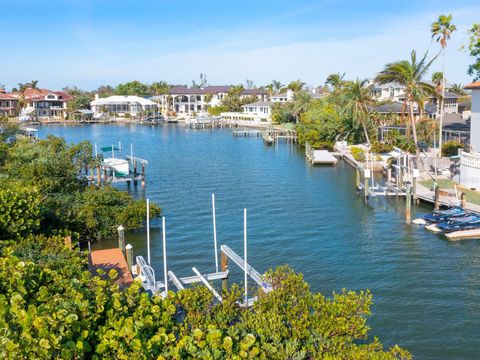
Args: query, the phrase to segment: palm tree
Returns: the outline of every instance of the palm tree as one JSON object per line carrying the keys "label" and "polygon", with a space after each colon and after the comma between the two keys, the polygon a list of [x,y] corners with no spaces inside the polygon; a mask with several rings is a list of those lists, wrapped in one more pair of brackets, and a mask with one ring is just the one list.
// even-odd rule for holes
{"label": "palm tree", "polygon": [[467,93],[464,89],[463,85],[460,83],[455,83],[451,85],[450,90],[451,92],[460,96],[466,96],[467,94]]}
{"label": "palm tree", "polygon": [[427,62],[428,51],[418,62],[415,51],[411,51],[411,60],[403,60],[387,64],[384,69],[377,76],[375,81],[380,84],[384,84],[392,82],[397,82],[405,87],[405,94],[409,107],[410,124],[412,129],[414,142],[417,147],[418,143],[414,113],[414,105],[419,103],[427,96],[440,96],[433,85],[422,80],[428,71],[431,65],[438,55]]}
{"label": "palm tree", "polygon": [[[440,94],[444,93],[443,92],[443,82],[444,76],[442,72],[437,71],[432,74],[431,79],[432,82],[435,86],[436,91]],[[443,108],[443,98],[437,98],[437,116],[441,116],[441,110],[439,110]]]}
{"label": "palm tree", "polygon": [[274,94],[278,94],[280,91],[284,86],[281,82],[276,80],[272,80],[271,86]]}
{"label": "palm tree", "polygon": [[297,91],[294,93],[293,102],[293,111],[295,115],[296,121],[298,123],[300,115],[307,111],[310,107],[311,101],[312,101],[312,97],[308,92],[304,91]]}
{"label": "palm tree", "polygon": [[326,79],[325,84],[331,86],[335,92],[337,92],[341,89],[345,82],[344,78],[345,74],[335,73],[337,74],[330,74]]}
{"label": "palm tree", "polygon": [[295,93],[296,92],[300,92],[303,88],[305,85],[306,84],[299,79],[298,79],[294,81],[293,81],[288,84],[287,88]]}
{"label": "palm tree", "polygon": [[34,89],[38,89],[37,84],[38,86],[38,80],[34,80],[30,81],[30,82],[26,84],[29,88]]}
{"label": "palm tree", "polygon": [[[434,37],[436,41],[440,43],[441,47],[442,59],[442,90],[441,94],[443,100],[444,97],[445,79],[444,75],[445,73],[445,51],[447,42],[450,38],[452,33],[456,30],[456,26],[451,23],[452,18],[451,14],[447,15],[439,15],[438,20],[431,24],[431,28],[432,40]],[[444,114],[443,103],[440,111],[439,128],[439,155],[441,158],[442,141],[443,119],[443,112]]]}
{"label": "palm tree", "polygon": [[376,104],[375,100],[372,96],[372,86],[368,84],[368,79],[362,80],[358,79],[354,81],[345,82],[342,95],[347,103],[344,110],[350,112],[355,123],[360,124],[363,128],[367,143],[370,144],[370,141],[368,133],[368,123],[370,119],[370,108]]}
{"label": "palm tree", "polygon": [[[170,88],[170,86],[167,82],[163,81],[159,81],[161,82],[155,82],[151,84],[150,88],[156,97],[157,95],[157,102],[160,95],[167,94]],[[162,101],[162,108],[164,104],[163,103],[163,98]],[[159,102],[158,105],[160,105]]]}

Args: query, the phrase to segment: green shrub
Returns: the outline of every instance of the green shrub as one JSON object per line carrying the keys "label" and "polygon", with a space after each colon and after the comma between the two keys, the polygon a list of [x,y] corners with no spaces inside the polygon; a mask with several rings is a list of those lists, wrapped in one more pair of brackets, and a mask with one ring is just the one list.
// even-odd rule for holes
{"label": "green shrub", "polygon": [[357,161],[364,162],[366,159],[365,151],[362,149],[361,148],[352,146],[351,149],[351,153],[355,160]]}
{"label": "green shrub", "polygon": [[457,141],[453,140],[452,141],[448,141],[442,144],[442,156],[449,157],[458,155],[458,150],[463,148],[464,146],[463,144]]}
{"label": "green shrub", "polygon": [[394,147],[392,144],[385,143],[377,141],[374,141],[372,145],[370,151],[374,153],[380,154],[384,153],[388,153],[392,151]]}

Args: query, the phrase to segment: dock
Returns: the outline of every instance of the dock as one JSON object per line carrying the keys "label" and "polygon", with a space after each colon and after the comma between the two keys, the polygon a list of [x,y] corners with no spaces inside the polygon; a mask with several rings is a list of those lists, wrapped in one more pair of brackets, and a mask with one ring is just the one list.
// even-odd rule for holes
{"label": "dock", "polygon": [[129,285],[133,282],[133,278],[124,256],[122,251],[118,248],[112,248],[110,249],[91,251],[88,256],[89,264],[89,268],[92,273],[97,275],[97,270],[101,269],[105,271],[107,277],[109,271],[113,269],[117,271],[118,275],[117,279],[114,281],[122,288],[123,288]]}

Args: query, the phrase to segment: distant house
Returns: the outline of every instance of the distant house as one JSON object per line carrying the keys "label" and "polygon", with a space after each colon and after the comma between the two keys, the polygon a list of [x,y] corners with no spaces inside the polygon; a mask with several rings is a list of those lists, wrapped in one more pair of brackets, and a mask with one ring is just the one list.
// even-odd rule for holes
{"label": "distant house", "polygon": [[136,116],[142,112],[154,112],[158,111],[158,107],[156,103],[148,99],[136,96],[130,96],[116,95],[105,98],[100,98],[95,94],[95,99],[90,103],[91,109],[94,114],[111,113],[122,115],[128,114],[132,116]]}
{"label": "distant house", "polygon": [[294,97],[294,93],[292,90],[288,89],[287,90],[286,92],[270,96],[270,100],[274,103],[284,103],[293,101]]}
{"label": "distant house", "polygon": [[2,93],[0,93],[0,115],[6,116],[13,117],[18,115],[18,98],[12,94]]}
{"label": "distant house", "polygon": [[26,104],[25,111],[30,114],[34,114],[38,119],[47,118],[58,118],[65,119],[67,116],[67,103],[71,100],[71,96],[67,93],[62,91],[53,91],[46,89],[37,89],[27,88],[23,94]]}
{"label": "distant house", "polygon": [[472,108],[470,127],[470,139],[471,151],[469,152],[460,151],[460,184],[470,188],[480,189],[480,81],[478,81],[465,86],[465,89],[471,90],[472,98]]}
{"label": "distant house", "polygon": [[260,101],[253,103],[247,104],[242,106],[244,112],[227,112],[221,113],[221,119],[228,121],[247,121],[255,123],[267,123],[271,122],[272,107],[276,102],[268,101]]}
{"label": "distant house", "polygon": [[[169,112],[174,112],[178,115],[193,115],[193,113],[199,113],[206,112],[209,107],[214,107],[220,105],[229,92],[234,87],[225,85],[206,86],[202,88],[196,87],[189,88],[181,85],[170,88],[167,94],[151,97],[150,100],[154,101],[160,105],[162,111]],[[252,95],[261,101],[265,100],[268,94],[265,90],[259,89],[245,89],[240,94],[241,99]]]}

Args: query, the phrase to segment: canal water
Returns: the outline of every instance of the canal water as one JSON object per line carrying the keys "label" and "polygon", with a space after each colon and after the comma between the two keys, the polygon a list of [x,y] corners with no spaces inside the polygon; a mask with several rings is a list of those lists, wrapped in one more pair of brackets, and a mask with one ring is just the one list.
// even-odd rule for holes
{"label": "canal water", "polygon": [[[196,266],[202,273],[215,271],[211,206],[211,194],[216,193],[218,242],[229,246],[242,255],[243,249],[243,208],[248,208],[248,229],[249,261],[260,272],[285,263],[303,274],[313,290],[329,295],[344,288],[354,290],[370,289],[375,299],[369,324],[372,328],[371,335],[378,336],[387,347],[397,344],[410,350],[417,359],[476,359],[480,357],[480,244],[474,240],[449,242],[418,227],[404,225],[404,200],[373,198],[367,206],[354,190],[355,174],[343,161],[332,167],[311,167],[305,162],[302,149],[295,145],[282,143],[269,147],[265,146],[260,138],[233,138],[231,130],[190,130],[178,125],[155,127],[108,125],[71,126],[56,125],[40,127],[40,137],[51,134],[63,137],[69,142],[89,140],[101,146],[122,143],[122,147],[129,150],[129,144],[133,143],[134,155],[148,159],[146,191],[131,189],[133,196],[149,198],[162,206],[167,225],[168,267],[180,276],[192,275],[192,266]],[[152,261],[158,278],[162,278],[161,222],[155,219],[152,224]],[[127,241],[133,245],[135,254],[146,255],[145,230],[127,234]],[[430,210],[426,205],[415,208],[413,217],[422,215]],[[235,277],[240,281],[241,271],[232,267]],[[100,247],[115,246],[115,242],[96,244]]]}

